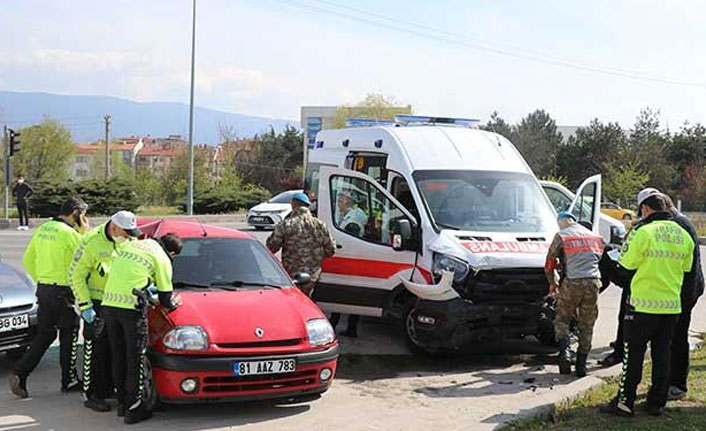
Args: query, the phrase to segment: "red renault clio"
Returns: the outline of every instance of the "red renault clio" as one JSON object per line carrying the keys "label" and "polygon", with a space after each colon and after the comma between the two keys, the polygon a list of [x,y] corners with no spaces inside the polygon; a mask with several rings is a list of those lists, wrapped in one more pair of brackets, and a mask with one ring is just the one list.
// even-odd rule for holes
{"label": "red renault clio", "polygon": [[142,221],[140,227],[147,237],[157,237],[170,232],[178,233],[185,243],[181,254],[174,259],[173,285],[184,303],[169,315],[160,307],[152,307],[149,317],[150,333],[146,392],[153,402],[160,401],[170,403],[280,399],[291,401],[304,401],[317,398],[330,387],[336,370],[338,354],[338,343],[332,328],[322,311],[294,285],[308,281],[304,274],[293,282],[267,249],[252,236],[235,230],[185,221],[161,219]]}

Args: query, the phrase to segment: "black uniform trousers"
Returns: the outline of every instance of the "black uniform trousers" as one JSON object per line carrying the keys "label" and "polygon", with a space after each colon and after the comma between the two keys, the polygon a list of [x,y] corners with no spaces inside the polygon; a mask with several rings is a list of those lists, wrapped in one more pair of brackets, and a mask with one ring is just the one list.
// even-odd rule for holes
{"label": "black uniform trousers", "polygon": [[28,226],[29,222],[27,204],[24,200],[19,200],[16,202],[17,210],[18,210],[19,224],[21,226]]}
{"label": "black uniform trousers", "polygon": [[118,402],[124,405],[127,410],[134,410],[140,408],[143,396],[145,371],[145,358],[148,340],[148,328],[146,311],[131,310],[106,306],[101,309],[106,325],[112,358],[113,381],[115,386]]}
{"label": "black uniform trousers", "polygon": [[84,339],[83,362],[83,392],[87,399],[105,400],[111,395],[112,387],[111,361],[108,337],[107,331],[105,329],[105,321],[102,315],[101,301],[93,300],[93,307],[96,312],[96,318],[92,324],[84,323],[83,333]]}
{"label": "black uniform trousers", "polygon": [[672,334],[679,315],[675,314],[651,314],[628,311],[625,316],[624,329],[624,343],[623,370],[618,397],[618,401],[633,409],[636,396],[636,390],[642,378],[644,358],[648,342],[650,343],[652,363],[652,381],[647,397],[647,402],[650,406],[659,407],[665,407],[667,400],[670,381],[670,363]]}
{"label": "black uniform trousers", "polygon": [[624,353],[624,328],[625,316],[628,306],[629,299],[630,297],[628,289],[624,288],[623,287],[620,301],[620,305],[618,319],[618,325],[616,337],[614,344],[614,353],[620,357],[623,357]]}
{"label": "black uniform trousers", "polygon": [[691,321],[691,309],[681,311],[682,313],[678,318],[674,331],[671,348],[671,374],[670,385],[676,387],[685,392],[687,391],[687,382],[690,364],[689,360],[690,352],[689,338],[688,333]]}
{"label": "black uniform trousers", "polygon": [[77,345],[79,329],[79,318],[72,306],[74,301],[72,292],[69,287],[39,283],[37,289],[36,294],[38,298],[38,331],[29,349],[15,366],[14,372],[19,376],[26,377],[35,369],[46,351],[56,338],[58,328],[60,342],[61,385],[65,388],[77,380],[76,364],[77,354]]}

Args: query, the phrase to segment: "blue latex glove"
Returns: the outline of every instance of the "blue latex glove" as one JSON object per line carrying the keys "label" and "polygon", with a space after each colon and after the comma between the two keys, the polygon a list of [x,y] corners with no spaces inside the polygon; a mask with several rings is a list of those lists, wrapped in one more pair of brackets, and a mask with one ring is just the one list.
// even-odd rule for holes
{"label": "blue latex glove", "polygon": [[81,313],[82,317],[86,323],[91,324],[95,321],[96,315],[96,313],[93,308],[89,308],[87,309],[82,311]]}
{"label": "blue latex glove", "polygon": [[152,285],[150,285],[147,289],[147,290],[152,296],[157,295],[158,291],[156,286]]}

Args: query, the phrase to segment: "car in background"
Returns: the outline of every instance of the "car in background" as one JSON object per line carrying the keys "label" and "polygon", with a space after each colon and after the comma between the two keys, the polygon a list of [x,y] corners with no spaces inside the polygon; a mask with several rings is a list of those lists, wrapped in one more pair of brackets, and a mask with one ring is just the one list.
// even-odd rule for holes
{"label": "car in background", "polygon": [[5,352],[11,360],[19,360],[31,343],[36,333],[38,304],[35,294],[36,286],[25,273],[7,264],[0,261],[0,353]]}
{"label": "car in background", "polygon": [[139,221],[141,230],[147,237],[156,237],[172,232],[180,235],[184,244],[182,252],[173,260],[173,284],[183,304],[169,314],[159,306],[151,307],[149,317],[149,344],[145,391],[150,402],[178,403],[275,399],[290,401],[305,401],[317,398],[329,388],[335,375],[338,355],[338,340],[323,312],[295,286],[310,280],[307,274],[298,274],[294,282],[270,252],[252,236],[236,230],[180,220],[153,220]]}
{"label": "car in background", "polygon": [[631,222],[637,219],[636,213],[629,209],[623,208],[618,205],[614,203],[608,202],[602,202],[601,205],[601,212],[615,219],[621,220],[625,222]]}
{"label": "car in background", "polygon": [[[540,181],[541,186],[557,212],[563,211],[568,209],[575,197],[575,194],[559,183],[548,181]],[[605,242],[611,244],[622,244],[626,233],[626,229],[624,224],[614,218],[607,215],[602,211],[599,218],[599,231]],[[587,207],[581,211],[591,211]],[[579,211],[578,205],[574,211]]]}
{"label": "car in background", "polygon": [[293,196],[302,192],[302,190],[291,190],[280,193],[266,202],[257,205],[251,208],[247,214],[247,224],[254,227],[258,230],[263,230],[269,227],[273,227],[283,220],[292,210],[291,203]]}

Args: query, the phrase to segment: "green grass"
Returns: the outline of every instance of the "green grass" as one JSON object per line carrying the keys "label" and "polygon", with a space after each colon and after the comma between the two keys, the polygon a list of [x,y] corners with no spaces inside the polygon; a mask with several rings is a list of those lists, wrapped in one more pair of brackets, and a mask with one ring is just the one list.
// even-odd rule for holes
{"label": "green grass", "polygon": [[142,216],[160,216],[179,215],[183,213],[180,208],[176,206],[141,206],[136,210],[136,214]]}
{"label": "green grass", "polygon": [[618,388],[618,379],[614,378],[564,406],[558,407],[550,420],[538,419],[521,420],[507,425],[501,429],[505,431],[632,431],[706,431],[706,350],[702,349],[692,353],[691,371],[689,379],[688,397],[682,401],[668,403],[666,413],[661,417],[653,417],[640,410],[641,403],[644,401],[650,379],[651,370],[650,363],[646,364],[641,385],[638,390],[638,399],[636,405],[636,416],[632,418],[622,418],[599,413],[598,406],[609,401],[616,395]]}

